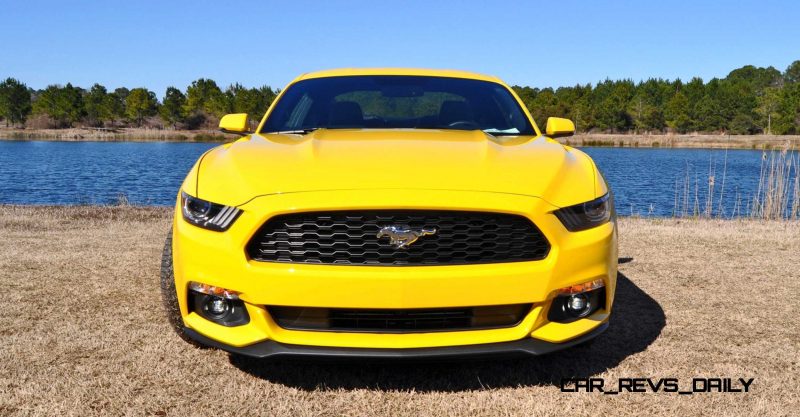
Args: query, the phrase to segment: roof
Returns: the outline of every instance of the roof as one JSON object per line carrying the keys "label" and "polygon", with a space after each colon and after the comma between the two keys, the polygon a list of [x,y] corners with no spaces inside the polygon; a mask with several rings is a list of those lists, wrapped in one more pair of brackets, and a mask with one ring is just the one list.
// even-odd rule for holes
{"label": "roof", "polygon": [[456,70],[434,69],[406,68],[340,68],[318,71],[304,74],[294,80],[297,81],[307,79],[342,76],[375,75],[421,76],[446,77],[472,79],[501,83],[504,83],[496,77],[477,73]]}

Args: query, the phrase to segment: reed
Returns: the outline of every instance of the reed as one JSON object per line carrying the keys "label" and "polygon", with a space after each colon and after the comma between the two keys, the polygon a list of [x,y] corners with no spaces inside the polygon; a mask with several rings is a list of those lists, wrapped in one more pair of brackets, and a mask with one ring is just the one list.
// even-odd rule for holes
{"label": "reed", "polygon": [[756,218],[769,220],[778,219],[798,219],[798,200],[800,196],[800,184],[798,184],[798,174],[800,174],[800,158],[797,153],[788,142],[780,149],[764,150],[762,154],[758,188],[751,201],[750,216]]}
{"label": "reed", "polygon": [[727,169],[728,149],[725,149],[724,159],[723,164],[723,169],[722,180],[720,190],[719,203],[717,213],[718,211],[719,216],[724,217],[725,213],[724,208],[724,201],[723,196],[724,198],[725,185]]}
{"label": "reed", "polygon": [[713,153],[709,155],[709,167],[708,171],[707,184],[704,207],[702,215],[709,218],[713,215],[714,190],[715,182],[716,164],[716,160]]}
{"label": "reed", "polygon": [[724,201],[728,162],[727,148],[722,163],[721,182],[718,193],[716,188],[717,170],[717,162],[713,153],[709,158],[705,190],[701,190],[701,180],[699,170],[687,162],[683,174],[675,179],[673,217],[734,218],[746,217],[767,220],[800,220],[800,154],[788,141],[781,147],[762,148],[761,162],[758,174],[758,183],[754,194],[743,195],[736,186],[734,192],[734,201],[731,213],[727,213]]}

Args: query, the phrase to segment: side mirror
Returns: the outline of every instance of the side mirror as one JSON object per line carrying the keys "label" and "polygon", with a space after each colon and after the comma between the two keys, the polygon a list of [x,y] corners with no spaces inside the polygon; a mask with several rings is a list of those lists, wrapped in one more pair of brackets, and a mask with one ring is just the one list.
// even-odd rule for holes
{"label": "side mirror", "polygon": [[219,127],[222,132],[238,134],[244,135],[253,133],[247,130],[248,118],[248,113],[238,113],[236,114],[228,114],[222,117],[219,123]]}
{"label": "side mirror", "polygon": [[574,124],[571,120],[563,118],[553,117],[548,117],[546,125],[546,135],[552,138],[571,136],[575,133],[575,128]]}

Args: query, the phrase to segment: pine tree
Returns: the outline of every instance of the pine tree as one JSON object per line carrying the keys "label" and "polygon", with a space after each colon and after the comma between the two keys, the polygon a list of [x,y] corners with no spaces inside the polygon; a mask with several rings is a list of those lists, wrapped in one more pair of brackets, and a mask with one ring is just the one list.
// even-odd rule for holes
{"label": "pine tree", "polygon": [[174,129],[177,123],[183,122],[185,118],[184,108],[186,104],[186,97],[180,90],[174,87],[167,87],[161,107],[159,109],[159,113],[164,122],[170,124]]}
{"label": "pine tree", "polygon": [[5,121],[7,127],[13,124],[24,123],[32,109],[31,100],[31,95],[26,85],[13,78],[8,78],[0,84],[0,115]]}
{"label": "pine tree", "polygon": [[141,126],[143,122],[144,118],[155,115],[157,112],[157,107],[158,103],[156,98],[155,93],[144,88],[133,88],[125,99],[126,109],[126,115],[130,120],[135,121],[137,126]]}

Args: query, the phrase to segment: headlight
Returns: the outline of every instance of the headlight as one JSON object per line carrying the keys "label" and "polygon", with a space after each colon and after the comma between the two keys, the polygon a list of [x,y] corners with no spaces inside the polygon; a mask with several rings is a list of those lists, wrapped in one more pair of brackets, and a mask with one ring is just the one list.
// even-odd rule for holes
{"label": "headlight", "polygon": [[569,231],[575,232],[589,229],[603,224],[611,220],[614,215],[613,198],[610,192],[603,196],[595,200],[556,210],[554,213]]}
{"label": "headlight", "polygon": [[239,208],[212,203],[189,195],[182,191],[182,211],[184,219],[188,222],[197,226],[211,230],[218,231],[223,231],[228,229],[241,212]]}

